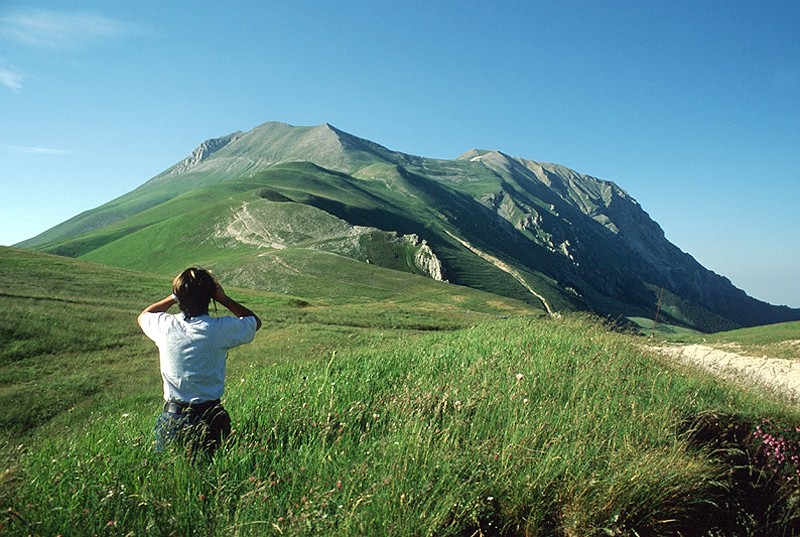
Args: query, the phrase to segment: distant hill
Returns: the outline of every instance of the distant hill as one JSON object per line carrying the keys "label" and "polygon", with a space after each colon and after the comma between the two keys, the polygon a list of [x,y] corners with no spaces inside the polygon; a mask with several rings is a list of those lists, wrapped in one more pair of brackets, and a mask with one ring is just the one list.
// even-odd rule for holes
{"label": "distant hill", "polygon": [[[473,149],[450,161],[403,154],[328,126],[297,127],[279,123],[266,123],[252,130],[209,140],[184,159],[131,192],[77,216],[17,246],[136,269],[170,273],[189,263],[208,265],[239,285],[279,290],[282,274],[314,269],[321,260],[349,259],[443,280],[524,301],[548,311],[588,310],[616,318],[653,317],[663,287],[660,320],[709,332],[800,319],[800,309],[771,305],[748,296],[724,277],[711,272],[666,239],[663,232],[634,199],[614,183],[583,175],[566,167],[509,156],[501,152]],[[329,278],[338,278],[336,263],[328,263]]]}

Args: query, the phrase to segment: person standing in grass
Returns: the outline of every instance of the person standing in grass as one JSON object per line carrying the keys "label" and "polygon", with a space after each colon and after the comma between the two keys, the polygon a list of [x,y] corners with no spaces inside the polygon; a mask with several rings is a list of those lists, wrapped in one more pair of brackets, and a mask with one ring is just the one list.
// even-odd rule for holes
{"label": "person standing in grass", "polygon": [[[195,453],[199,448],[212,455],[231,430],[229,414],[221,403],[224,387],[228,349],[251,342],[261,325],[261,319],[248,308],[226,295],[222,287],[207,270],[192,267],[183,271],[173,280],[173,294],[145,308],[138,316],[138,323],[145,335],[155,342],[159,350],[165,405],[155,424],[155,449],[160,452],[165,450],[170,443],[177,442]],[[208,312],[211,299],[227,308],[234,316],[211,317]],[[181,310],[179,314],[168,314],[168,310],[176,303]]]}

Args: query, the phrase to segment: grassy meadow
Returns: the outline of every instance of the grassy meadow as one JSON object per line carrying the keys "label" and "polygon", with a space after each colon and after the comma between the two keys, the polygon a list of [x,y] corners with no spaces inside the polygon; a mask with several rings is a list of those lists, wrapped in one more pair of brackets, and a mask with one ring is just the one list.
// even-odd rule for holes
{"label": "grassy meadow", "polygon": [[161,390],[156,349],[138,330],[134,317],[145,306],[169,293],[170,278],[5,248],[0,252],[0,380],[0,456],[0,535],[388,535],[665,536],[792,535],[798,529],[798,490],[793,465],[767,465],[749,434],[768,419],[775,432],[800,423],[798,411],[642,351],[642,338],[612,330],[597,319],[580,315],[549,318],[519,302],[371,267],[369,295],[350,300],[332,288],[312,297],[226,287],[230,294],[261,314],[265,324],[253,343],[230,351],[226,403],[233,421],[234,434],[212,460],[191,459],[179,451],[158,455],[151,448],[153,422],[160,411]]}

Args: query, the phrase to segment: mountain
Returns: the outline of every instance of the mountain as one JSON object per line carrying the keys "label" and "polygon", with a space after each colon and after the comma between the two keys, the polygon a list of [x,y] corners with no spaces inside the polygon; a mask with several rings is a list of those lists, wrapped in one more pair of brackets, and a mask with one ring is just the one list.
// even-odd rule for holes
{"label": "mountain", "polygon": [[[634,199],[614,183],[587,176],[560,165],[533,161],[496,151],[472,149],[454,160],[433,159],[396,152],[328,125],[302,128],[274,122],[204,142],[188,157],[127,194],[73,218],[17,246],[131,268],[170,273],[190,263],[204,264],[238,284],[290,292],[302,277],[318,282],[337,277],[336,260],[357,260],[527,301],[551,313],[564,310],[588,310],[616,318],[653,317],[660,299],[660,320],[709,332],[800,319],[800,310],[759,302],[703,266],[666,239],[663,232]],[[322,265],[330,272],[318,273]]]}

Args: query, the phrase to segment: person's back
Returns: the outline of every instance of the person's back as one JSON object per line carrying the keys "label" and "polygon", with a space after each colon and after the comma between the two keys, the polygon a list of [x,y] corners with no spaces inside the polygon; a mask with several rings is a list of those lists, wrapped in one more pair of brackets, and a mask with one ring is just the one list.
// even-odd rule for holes
{"label": "person's back", "polygon": [[[198,444],[212,453],[230,432],[230,417],[220,401],[223,394],[228,349],[250,342],[261,325],[261,321],[255,313],[226,295],[221,287],[206,270],[190,267],[176,277],[173,283],[173,294],[145,308],[137,318],[142,331],[158,345],[165,404],[155,426],[156,450],[162,450],[175,439],[194,447]],[[211,298],[231,311],[236,316],[212,317],[207,313]],[[183,313],[173,315],[166,312],[176,303]]]}

